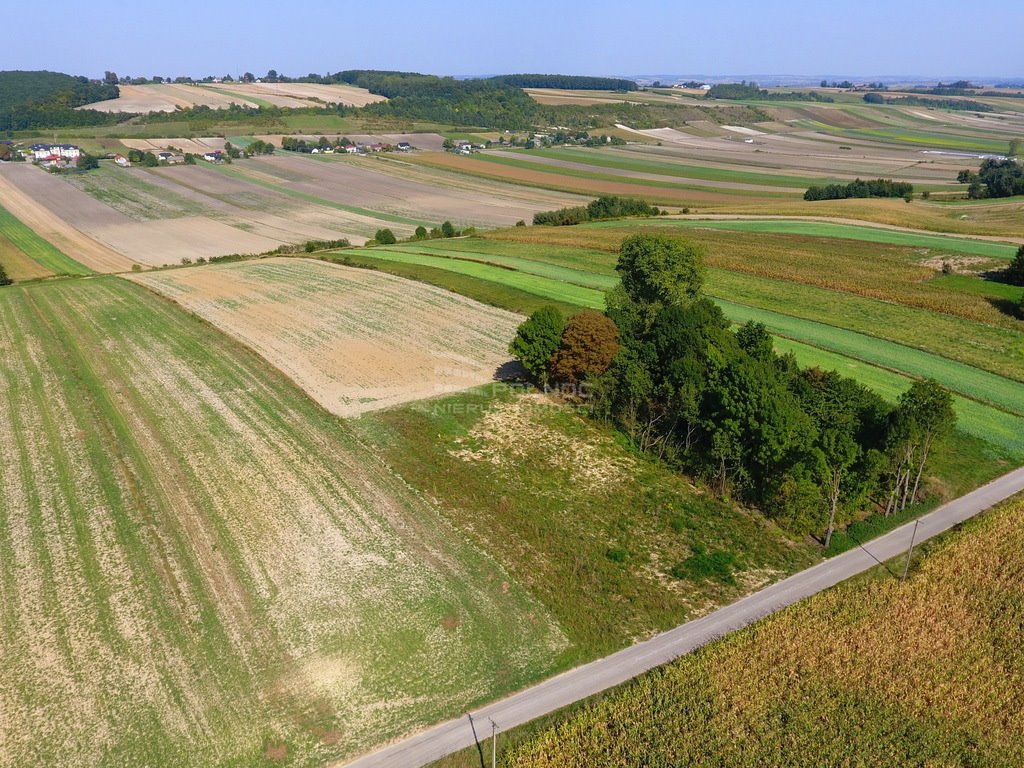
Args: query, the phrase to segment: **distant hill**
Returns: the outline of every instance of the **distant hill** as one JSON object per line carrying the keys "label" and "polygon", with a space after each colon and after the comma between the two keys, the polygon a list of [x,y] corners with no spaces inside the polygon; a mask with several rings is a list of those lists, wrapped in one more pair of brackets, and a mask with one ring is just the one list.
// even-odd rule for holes
{"label": "distant hill", "polygon": [[42,126],[61,126],[93,124],[97,121],[93,112],[75,112],[74,108],[103,100],[117,98],[119,91],[116,85],[93,81],[85,77],[47,71],[0,71],[0,130],[18,130]]}

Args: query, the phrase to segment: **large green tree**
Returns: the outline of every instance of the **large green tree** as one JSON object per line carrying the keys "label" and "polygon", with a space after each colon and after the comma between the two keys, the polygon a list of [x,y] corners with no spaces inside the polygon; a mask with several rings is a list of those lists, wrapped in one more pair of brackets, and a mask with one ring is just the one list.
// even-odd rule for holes
{"label": "large green tree", "polygon": [[1002,280],[1012,285],[1024,286],[1024,244],[1018,248],[1018,249],[1013,259],[1010,263],[1003,271],[1002,276]]}
{"label": "large green tree", "polygon": [[509,347],[509,352],[521,362],[532,379],[542,386],[547,384],[551,359],[559,347],[565,325],[564,317],[556,307],[545,306],[536,311],[518,327],[517,332]]}

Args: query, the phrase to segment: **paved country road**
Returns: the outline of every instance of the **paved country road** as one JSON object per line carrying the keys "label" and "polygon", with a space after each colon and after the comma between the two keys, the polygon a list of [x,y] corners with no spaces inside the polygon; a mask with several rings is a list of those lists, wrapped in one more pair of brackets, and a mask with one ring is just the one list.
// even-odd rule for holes
{"label": "paved country road", "polygon": [[[490,735],[490,718],[504,731],[613,687],[787,606],[867,570],[908,550],[915,525],[912,521],[868,543],[809,568],[697,620],[691,621],[616,653],[568,671],[472,712],[481,739]],[[466,715],[435,726],[344,764],[352,768],[415,768],[474,744],[473,729]],[[1020,468],[921,517],[915,540],[918,544],[946,531],[1024,489],[1024,468]]]}

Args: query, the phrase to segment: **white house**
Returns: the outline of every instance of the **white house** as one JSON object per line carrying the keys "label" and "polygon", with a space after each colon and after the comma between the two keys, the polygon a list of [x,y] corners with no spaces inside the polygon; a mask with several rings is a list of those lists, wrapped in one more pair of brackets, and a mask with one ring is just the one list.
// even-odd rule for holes
{"label": "white house", "polygon": [[203,159],[209,162],[220,162],[224,154],[219,150],[218,150],[208,152],[203,155]]}
{"label": "white house", "polygon": [[128,158],[120,154],[114,155],[114,161],[118,166],[123,167],[130,167],[131,163]]}
{"label": "white house", "polygon": [[81,153],[80,149],[76,146],[67,144],[62,145],[36,144],[31,147],[33,158],[37,161],[47,160],[55,157],[64,160],[76,160],[80,157]]}

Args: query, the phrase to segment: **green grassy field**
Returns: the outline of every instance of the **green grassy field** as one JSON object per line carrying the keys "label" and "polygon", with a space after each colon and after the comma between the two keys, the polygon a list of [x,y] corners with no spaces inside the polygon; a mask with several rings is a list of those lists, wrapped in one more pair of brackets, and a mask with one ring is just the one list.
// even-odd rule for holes
{"label": "green grassy field", "polygon": [[[719,766],[930,765],[1004,766],[1024,764],[1024,715],[1017,678],[1024,667],[1024,653],[1018,640],[1022,609],[1016,587],[1021,574],[1024,531],[1019,523],[1024,504],[1018,499],[917,550],[907,584],[893,577],[903,563],[895,562],[802,602],[760,622],[542,724],[500,735],[499,744],[514,745],[502,753],[500,764],[506,768],[553,768],[571,765],[661,766],[714,764]],[[434,768],[469,768],[480,764],[474,749],[434,764]]]}
{"label": "green grassy field", "polygon": [[54,274],[74,276],[92,274],[92,270],[68,257],[25,225],[0,205],[0,234],[15,246],[23,254]]}
{"label": "green grassy field", "polygon": [[0,629],[4,636],[0,672],[0,765],[321,765],[525,684],[555,669],[569,642],[548,611],[367,450],[352,428],[324,412],[282,375],[206,323],[131,282],[111,277],[51,282],[0,290],[0,393]]}
{"label": "green grassy field", "polygon": [[[944,252],[983,256],[1008,260],[1013,258],[1019,246],[1014,244],[923,233],[906,232],[863,225],[852,225],[824,222],[777,220],[733,220],[723,221],[701,220],[670,220],[660,219],[644,223],[649,226],[686,227],[752,232],[763,232],[791,234],[834,239],[846,239],[932,249]],[[621,222],[592,222],[585,227],[622,227]]]}
{"label": "green grassy field", "polygon": [[[930,285],[939,273],[937,266],[922,265],[921,254],[903,246],[878,247],[855,241],[828,241],[797,235],[718,232],[686,229],[688,238],[706,250],[709,293],[742,303],[877,336],[1014,379],[1024,381],[1024,341],[1019,322],[1007,308],[978,294]],[[484,237],[523,246],[522,257],[549,263],[564,263],[582,271],[613,275],[617,248],[624,237],[639,231],[658,231],[642,222],[611,227],[539,227],[513,228],[487,233]],[[571,256],[571,246],[583,246],[579,257]],[[489,252],[491,245],[473,245],[476,251]],[[502,256],[511,252],[500,246],[494,246]],[[963,343],[948,344],[950,338],[960,339]]]}
{"label": "green grassy field", "polygon": [[[806,566],[818,558],[817,548],[807,542],[794,542],[760,515],[751,515],[698,492],[685,478],[652,459],[630,450],[614,430],[522,391],[496,385],[441,399],[364,415],[354,425],[368,445],[413,486],[435,501],[457,526],[490,553],[556,617],[570,639],[572,662],[578,663],[612,651],[650,633],[673,626],[709,606],[729,602],[756,585]],[[697,546],[734,553],[739,563],[733,580],[676,578],[668,572]]]}

